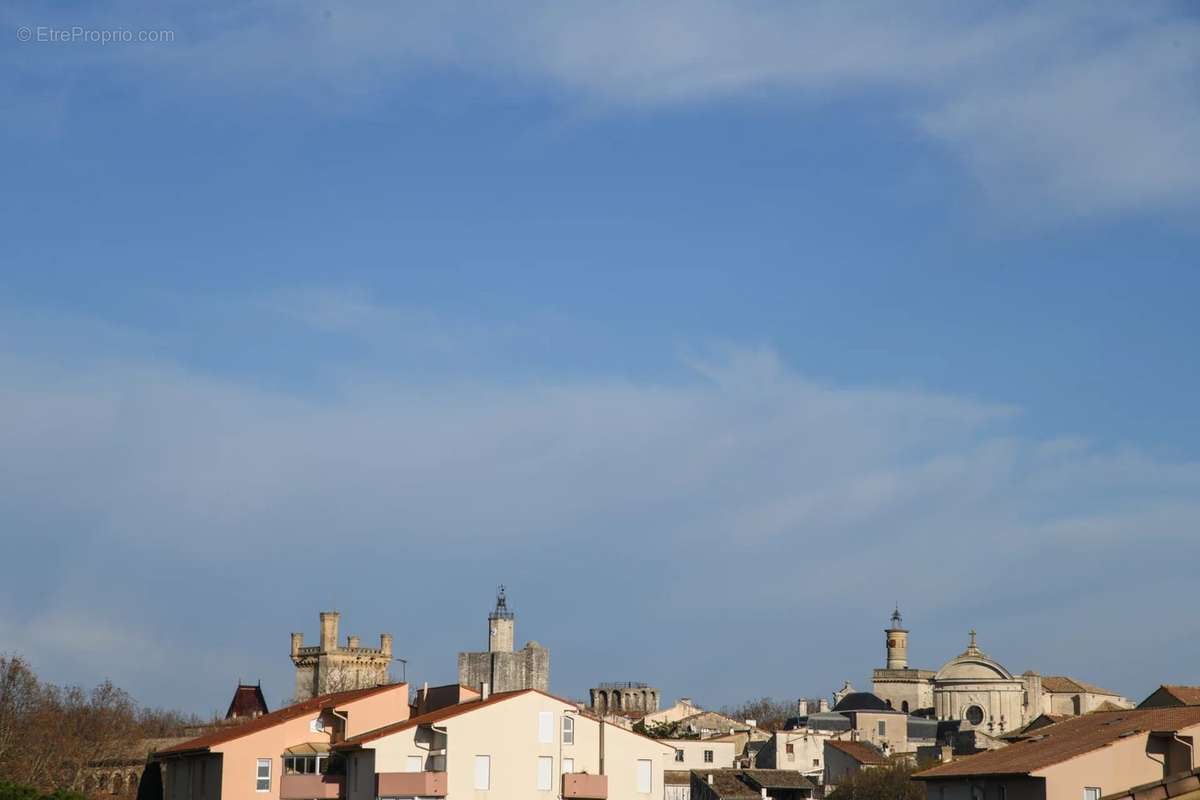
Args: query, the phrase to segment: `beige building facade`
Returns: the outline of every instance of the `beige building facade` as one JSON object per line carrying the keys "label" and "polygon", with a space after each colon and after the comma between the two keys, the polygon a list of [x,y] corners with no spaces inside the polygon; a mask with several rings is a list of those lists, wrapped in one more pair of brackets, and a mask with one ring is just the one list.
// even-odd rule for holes
{"label": "beige building facade", "polygon": [[735,742],[731,740],[727,741],[684,739],[659,739],[660,744],[672,748],[674,752],[668,769],[675,770],[730,768],[734,767],[735,749]]}
{"label": "beige building facade", "polygon": [[483,800],[582,798],[621,800],[663,799],[663,773],[672,764],[674,749],[655,740],[605,723],[592,715],[581,713],[573,703],[533,689],[501,694],[447,708],[348,740],[337,748],[346,756],[347,800],[371,800],[394,797],[444,797]]}

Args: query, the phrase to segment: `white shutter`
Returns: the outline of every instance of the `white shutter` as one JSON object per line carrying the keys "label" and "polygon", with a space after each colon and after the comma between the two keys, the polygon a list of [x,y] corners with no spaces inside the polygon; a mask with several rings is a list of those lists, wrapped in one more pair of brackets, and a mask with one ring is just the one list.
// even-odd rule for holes
{"label": "white shutter", "polygon": [[574,772],[574,758],[562,758],[562,772],[569,774]]}
{"label": "white shutter", "polygon": [[537,768],[537,789],[540,791],[548,791],[553,788],[552,779],[553,761],[553,757],[538,757]]}
{"label": "white shutter", "polygon": [[482,755],[475,756],[475,778],[474,789],[484,791],[490,789],[490,756]]}
{"label": "white shutter", "polygon": [[554,727],[553,720],[553,712],[546,711],[538,712],[538,741],[541,743],[551,743],[554,741],[553,734]]}
{"label": "white shutter", "polygon": [[637,760],[637,792],[647,794],[651,792],[652,788],[651,784],[652,780],[652,760],[644,759]]}

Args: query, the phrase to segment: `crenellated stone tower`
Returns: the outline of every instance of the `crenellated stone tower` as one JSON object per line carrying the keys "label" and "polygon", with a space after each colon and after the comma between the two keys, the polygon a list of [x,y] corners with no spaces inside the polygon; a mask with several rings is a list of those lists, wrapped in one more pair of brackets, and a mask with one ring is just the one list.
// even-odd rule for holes
{"label": "crenellated stone tower", "polygon": [[332,611],[320,612],[320,645],[304,647],[304,633],[297,632],[291,633],[291,658],[296,667],[295,700],[302,701],[321,694],[370,687],[390,683],[389,666],[392,659],[393,638],[391,634],[380,634],[380,648],[361,647],[358,635],[348,636],[346,647],[338,647],[339,613]]}

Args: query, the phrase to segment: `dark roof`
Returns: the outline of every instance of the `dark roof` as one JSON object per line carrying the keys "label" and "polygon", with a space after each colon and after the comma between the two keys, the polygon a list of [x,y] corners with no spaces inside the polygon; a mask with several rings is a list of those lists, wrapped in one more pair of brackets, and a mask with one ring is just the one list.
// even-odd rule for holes
{"label": "dark roof", "polygon": [[156,752],[158,756],[171,755],[207,749],[275,726],[300,717],[362,699],[383,692],[404,687],[404,705],[407,706],[407,683],[398,683],[321,695],[247,721],[241,724],[208,733]]}
{"label": "dark roof", "polygon": [[810,714],[806,719],[806,727],[812,730],[844,731],[851,729],[852,725],[848,717],[842,714],[834,712],[821,712],[816,714]]}
{"label": "dark roof", "polygon": [[938,730],[938,721],[935,719],[930,719],[919,717],[909,716],[907,719],[907,735],[909,739],[933,739],[937,738]]}
{"label": "dark roof", "polygon": [[777,769],[747,769],[743,771],[743,775],[759,787],[769,789],[815,789],[815,785],[801,773],[795,770]]}
{"label": "dark roof", "polygon": [[712,781],[709,787],[721,800],[759,800],[762,796],[762,789],[802,789],[815,790],[814,784],[800,772],[792,770],[724,768],[707,770],[699,769],[691,771],[692,779],[707,784],[711,775]]}
{"label": "dark roof", "polygon": [[1161,685],[1158,689],[1139,704],[1138,709],[1146,708],[1178,706],[1200,705],[1200,686],[1174,685]]}
{"label": "dark roof", "polygon": [[260,685],[239,684],[232,699],[224,719],[244,718],[260,716],[270,713]]}
{"label": "dark roof", "polygon": [[831,747],[840,751],[864,765],[881,765],[886,763],[886,759],[882,753],[869,743],[860,741],[847,741],[830,739],[825,742],[825,747]]}
{"label": "dark roof", "polygon": [[836,712],[857,711],[892,711],[885,702],[871,692],[853,692],[846,695],[831,709]]}
{"label": "dark roof", "polygon": [[914,777],[925,780],[980,775],[1024,775],[1103,748],[1128,735],[1158,731],[1173,731],[1200,724],[1200,706],[1097,712],[1071,718],[1039,729],[1028,739],[919,772]]}
{"label": "dark roof", "polygon": [[663,777],[664,785],[690,785],[690,771],[686,770],[664,770]]}

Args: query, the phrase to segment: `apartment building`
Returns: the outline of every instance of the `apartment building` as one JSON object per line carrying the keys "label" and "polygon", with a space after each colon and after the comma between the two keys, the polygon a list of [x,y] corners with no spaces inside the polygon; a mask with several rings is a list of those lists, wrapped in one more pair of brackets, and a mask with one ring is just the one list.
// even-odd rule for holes
{"label": "apartment building", "polygon": [[662,739],[658,739],[661,744],[674,750],[669,769],[680,770],[730,768],[734,767],[735,749],[734,740]]}
{"label": "apartment building", "polygon": [[345,756],[346,800],[376,800],[380,798],[524,798],[604,800],[661,800],[664,796],[664,770],[674,762],[674,748],[580,711],[575,704],[533,688],[482,697],[349,738],[334,749]]}

